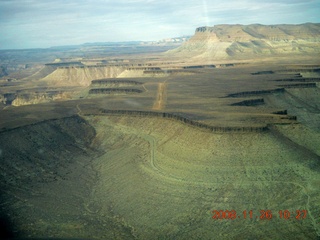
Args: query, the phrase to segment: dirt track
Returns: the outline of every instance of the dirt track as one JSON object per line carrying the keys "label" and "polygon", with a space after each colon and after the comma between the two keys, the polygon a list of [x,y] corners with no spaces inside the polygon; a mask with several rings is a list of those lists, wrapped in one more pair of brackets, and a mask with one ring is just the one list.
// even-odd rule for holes
{"label": "dirt track", "polygon": [[157,96],[152,109],[155,110],[163,110],[165,108],[166,98],[166,93],[167,83],[165,82],[158,84]]}

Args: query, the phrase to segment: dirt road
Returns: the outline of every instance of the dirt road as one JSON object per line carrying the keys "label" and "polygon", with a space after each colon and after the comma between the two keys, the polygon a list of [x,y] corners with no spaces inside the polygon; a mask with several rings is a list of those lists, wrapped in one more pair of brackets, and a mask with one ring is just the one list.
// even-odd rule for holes
{"label": "dirt road", "polygon": [[166,93],[167,83],[165,82],[161,83],[159,83],[158,86],[157,96],[152,109],[155,110],[160,110],[164,109],[166,100]]}

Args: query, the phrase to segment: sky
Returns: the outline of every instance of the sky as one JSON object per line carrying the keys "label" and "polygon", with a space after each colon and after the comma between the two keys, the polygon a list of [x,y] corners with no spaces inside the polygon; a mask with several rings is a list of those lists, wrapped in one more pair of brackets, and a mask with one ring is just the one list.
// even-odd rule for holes
{"label": "sky", "polygon": [[282,0],[278,1],[236,0],[0,0],[0,49],[46,48],[51,46],[74,45],[93,42],[142,41],[151,41],[194,34],[195,28],[203,26],[213,26],[219,24],[251,24],[255,23],[266,24],[299,24],[309,22],[320,23],[320,0]]}

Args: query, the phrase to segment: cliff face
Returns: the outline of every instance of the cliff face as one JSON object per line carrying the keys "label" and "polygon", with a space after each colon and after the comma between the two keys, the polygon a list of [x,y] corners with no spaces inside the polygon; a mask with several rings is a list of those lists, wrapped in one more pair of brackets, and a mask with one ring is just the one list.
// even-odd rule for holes
{"label": "cliff face", "polygon": [[1,95],[0,93],[0,103],[7,105],[17,106],[28,105],[43,103],[45,103],[57,100],[63,100],[72,99],[72,94],[75,94],[72,92],[49,91],[47,92],[42,92],[20,93],[8,93]]}
{"label": "cliff face", "polygon": [[16,106],[29,105],[43,103],[49,102],[57,100],[64,100],[71,99],[72,93],[64,92],[58,92],[56,93],[36,93],[17,95],[16,98],[12,101],[11,105]]}
{"label": "cliff face", "polygon": [[247,58],[264,55],[299,54],[318,54],[320,51],[320,24],[306,23],[307,24],[295,25],[262,25],[258,24],[248,25],[217,25],[213,27],[201,27],[197,28],[194,36],[187,42],[178,48],[168,52],[179,55],[188,55],[200,57],[213,57],[218,59],[239,58]]}

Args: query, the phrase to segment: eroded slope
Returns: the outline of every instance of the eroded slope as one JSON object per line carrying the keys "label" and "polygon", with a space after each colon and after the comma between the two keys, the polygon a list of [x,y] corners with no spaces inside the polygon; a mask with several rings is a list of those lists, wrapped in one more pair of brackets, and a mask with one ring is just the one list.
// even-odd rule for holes
{"label": "eroded slope", "polygon": [[178,48],[168,52],[169,55],[195,57],[192,59],[204,60],[206,59],[211,61],[225,59],[250,59],[260,57],[274,56],[304,55],[306,54],[311,55],[319,52],[320,28],[319,24],[308,23],[297,25],[263,25],[259,24],[245,25],[229,25],[225,24],[212,27],[201,27],[197,28],[194,36],[188,41]]}

